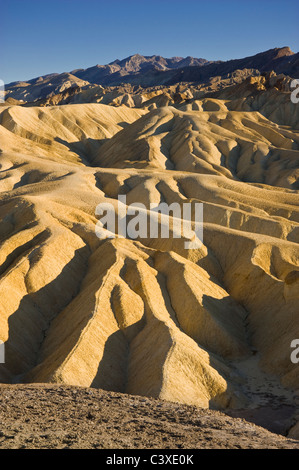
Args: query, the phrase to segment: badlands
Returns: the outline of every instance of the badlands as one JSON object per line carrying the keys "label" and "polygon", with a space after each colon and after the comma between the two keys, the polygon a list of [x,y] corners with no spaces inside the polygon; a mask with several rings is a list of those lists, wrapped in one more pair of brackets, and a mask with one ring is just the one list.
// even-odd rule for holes
{"label": "badlands", "polygon": [[[0,107],[0,338],[5,347],[5,363],[0,365],[0,384],[58,384],[154,398],[205,409],[222,410],[234,418],[240,417],[286,436],[299,439],[299,365],[291,361],[291,342],[299,336],[299,105],[291,101],[291,78],[287,75],[263,72],[250,67],[197,83],[167,84],[144,88],[131,84],[104,86],[78,78],[68,86],[39,97],[34,87],[33,102],[30,93],[13,96],[8,89],[7,100]],[[184,239],[166,238],[127,239],[119,237],[101,240],[95,234],[97,204],[108,202],[117,207],[117,195],[127,195],[127,204],[142,203],[149,209],[151,203],[204,203],[203,245],[194,251],[184,248]]]}

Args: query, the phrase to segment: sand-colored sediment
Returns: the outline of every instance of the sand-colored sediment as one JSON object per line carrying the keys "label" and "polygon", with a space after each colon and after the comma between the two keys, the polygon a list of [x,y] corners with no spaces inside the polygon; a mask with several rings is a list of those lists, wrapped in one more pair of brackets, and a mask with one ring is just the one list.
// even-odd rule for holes
{"label": "sand-colored sediment", "polygon": [[[272,121],[257,110],[239,110],[229,101],[209,98],[177,107],[169,106],[149,111],[121,106],[117,108],[100,104],[82,104],[43,108],[12,106],[2,107],[0,114],[0,339],[6,343],[6,363],[0,366],[0,382],[51,382],[93,387],[154,397],[205,407],[244,408],[251,406],[255,399],[252,390],[258,380],[277,386],[289,406],[295,406],[293,391],[299,388],[299,366],[290,361],[290,342],[299,336],[299,135],[295,128]],[[204,203],[204,245],[199,250],[186,250],[181,239],[121,239],[99,240],[95,234],[95,207],[103,201],[116,205],[118,194],[127,194],[127,203],[140,202],[148,207],[151,202]],[[264,372],[256,378],[249,367],[247,377],[241,365],[253,356],[257,357],[253,367]]]}

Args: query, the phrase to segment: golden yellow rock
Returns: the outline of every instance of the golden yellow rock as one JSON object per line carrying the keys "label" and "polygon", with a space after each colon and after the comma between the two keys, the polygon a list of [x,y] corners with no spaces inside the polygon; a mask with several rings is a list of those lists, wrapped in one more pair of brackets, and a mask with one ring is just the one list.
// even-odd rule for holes
{"label": "golden yellow rock", "polygon": [[[139,109],[129,94],[114,106],[94,103],[43,107],[3,106],[0,110],[0,340],[5,342],[6,362],[0,366],[0,382],[59,382],[156,397],[207,407],[246,407],[250,404],[258,387],[270,386],[292,403],[292,389],[299,389],[299,366],[290,361],[290,342],[299,336],[299,306],[298,283],[299,261],[299,113],[291,115],[287,107],[271,121],[272,103],[250,109],[245,100],[233,101],[228,90],[223,99],[190,97],[187,93],[188,103],[159,107],[150,111],[141,108],[142,101],[162,99],[160,92],[140,98]],[[198,250],[184,250],[183,239],[121,239],[100,240],[95,236],[96,205],[108,201],[116,207],[118,194],[127,195],[127,205],[137,201],[149,208],[151,203],[204,203],[204,245]],[[259,78],[251,82],[262,93],[266,93]]]}

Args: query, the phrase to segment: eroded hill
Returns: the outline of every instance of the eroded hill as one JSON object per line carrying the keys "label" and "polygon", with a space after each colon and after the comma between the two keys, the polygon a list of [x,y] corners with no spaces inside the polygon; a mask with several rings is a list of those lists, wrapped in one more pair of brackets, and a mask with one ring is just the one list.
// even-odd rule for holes
{"label": "eroded hill", "polygon": [[[115,106],[99,103],[84,103],[55,106],[1,106],[0,111],[0,216],[0,339],[5,342],[6,361],[0,368],[0,382],[44,382],[77,385],[157,398],[208,408],[247,410],[286,409],[284,432],[298,436],[296,392],[299,388],[298,366],[290,361],[290,342],[299,336],[299,195],[299,107],[291,103],[289,89],[277,85],[277,80],[268,86],[267,77],[254,77],[232,89],[216,90],[211,97],[190,96],[155,107]],[[196,250],[184,249],[184,239],[166,238],[113,239],[101,240],[95,236],[96,205],[108,201],[116,207],[118,194],[126,195],[128,204],[139,202],[149,208],[151,203],[204,203],[204,245]]]}

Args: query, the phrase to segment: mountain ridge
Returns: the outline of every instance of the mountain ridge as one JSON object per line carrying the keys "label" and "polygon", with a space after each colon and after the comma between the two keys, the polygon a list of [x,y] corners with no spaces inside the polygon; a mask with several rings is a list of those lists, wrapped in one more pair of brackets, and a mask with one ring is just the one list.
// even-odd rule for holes
{"label": "mountain ridge", "polygon": [[12,82],[6,86],[6,97],[23,102],[31,102],[57,95],[67,89],[74,89],[78,87],[89,87],[97,85],[107,87],[129,85],[145,88],[164,86],[170,86],[181,83],[203,84],[215,77],[225,77],[239,70],[256,70],[259,74],[272,71],[294,77],[299,76],[299,53],[294,54],[289,47],[284,47],[273,49],[241,59],[235,59],[224,62],[220,61],[209,61],[205,59],[188,56],[184,58],[180,57],[164,58],[158,55],[146,56],[135,54],[121,60],[117,59],[106,65],[97,65],[84,69],[75,69],[70,72],[54,73],[37,77],[27,81]]}
{"label": "mountain ridge", "polygon": [[[51,73],[28,80],[14,81],[6,84],[7,89],[19,83],[25,83],[34,84],[43,79],[48,79],[67,74],[73,75],[80,79],[94,83],[103,85],[102,81],[91,81],[90,75],[93,75],[95,71],[101,71],[99,78],[104,80],[104,77],[119,72],[120,76],[130,75],[129,71],[136,74],[140,71],[156,70],[161,72],[182,69],[211,66],[217,66],[230,69],[228,73],[239,68],[257,68],[256,61],[261,68],[261,71],[268,71],[272,70],[276,71],[275,68],[271,68],[273,64],[278,68],[282,66],[287,62],[286,58],[292,57],[291,63],[296,62],[296,68],[299,57],[299,53],[295,53],[287,46],[279,48],[274,48],[254,55],[239,59],[231,59],[227,61],[212,61],[202,58],[195,58],[190,56],[165,58],[159,55],[145,56],[137,53],[120,60],[116,59],[108,64],[104,65],[99,64],[86,68],[78,68],[69,72],[55,73]],[[245,67],[239,65],[247,62]],[[278,62],[272,64],[276,59]],[[265,59],[269,60],[265,64]],[[247,63],[252,62],[252,64]]]}

